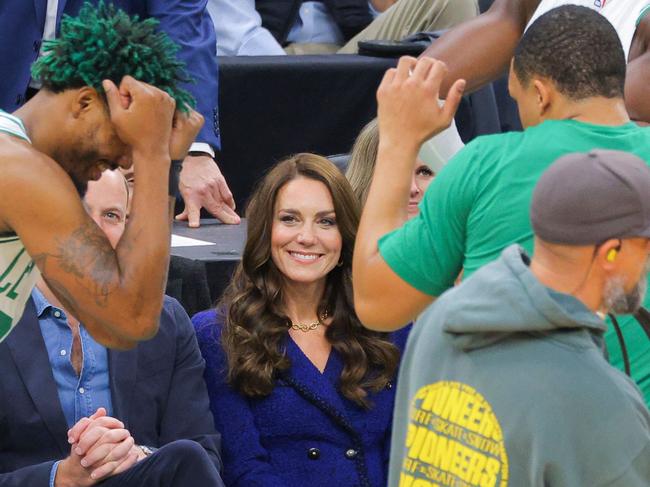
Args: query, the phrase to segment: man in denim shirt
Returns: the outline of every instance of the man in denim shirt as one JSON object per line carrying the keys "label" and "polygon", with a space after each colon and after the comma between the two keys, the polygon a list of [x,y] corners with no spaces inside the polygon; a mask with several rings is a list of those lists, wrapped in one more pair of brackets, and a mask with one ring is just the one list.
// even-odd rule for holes
{"label": "man in denim shirt", "polygon": [[[0,375],[0,486],[56,487],[101,485],[110,486],[173,486],[198,485],[221,486],[219,440],[209,413],[207,395],[202,376],[204,367],[188,317],[176,301],[166,297],[158,335],[130,351],[120,352],[107,349],[93,340],[81,323],[68,313],[41,279],[33,293],[21,322],[23,327],[0,346],[0,371],[16,370]],[[124,177],[118,172],[106,171],[98,182],[90,182],[84,202],[87,211],[115,247],[123,232],[126,219],[128,192]]]}

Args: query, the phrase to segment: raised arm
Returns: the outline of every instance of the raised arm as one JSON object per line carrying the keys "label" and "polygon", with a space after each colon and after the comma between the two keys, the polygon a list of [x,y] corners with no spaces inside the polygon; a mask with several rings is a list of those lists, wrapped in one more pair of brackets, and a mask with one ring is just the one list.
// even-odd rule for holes
{"label": "raised arm", "polygon": [[433,301],[433,296],[424,293],[407,283],[392,270],[379,252],[379,240],[385,235],[403,225],[407,218],[406,204],[408,198],[412,168],[422,143],[449,126],[462,95],[464,84],[461,80],[454,83],[443,108],[439,107],[437,100],[441,81],[447,72],[444,63],[428,58],[416,59],[405,57],[400,60],[397,68],[388,70],[377,92],[380,140],[374,175],[363,211],[356,240],[353,261],[353,282],[355,309],[364,325],[374,330],[390,331],[406,324]]}
{"label": "raised arm", "polygon": [[650,12],[641,21],[637,28],[630,51],[629,61],[627,67],[625,90],[625,100],[628,111],[632,120],[646,124],[650,124],[650,84],[648,81],[650,78]]}
{"label": "raised arm", "polygon": [[[170,162],[170,147],[182,154],[201,127],[202,117],[195,112],[175,118],[173,130],[174,101],[162,91],[126,77],[118,89],[107,85],[111,119],[121,140],[131,147],[136,176],[131,218],[117,248],[113,250],[104,234],[85,212],[71,180],[58,164],[22,142],[14,142],[15,150],[3,164],[4,173],[0,185],[0,214],[4,216],[4,223],[19,236],[52,290],[72,314],[82,321],[91,334],[103,344],[111,347],[128,348],[135,341],[149,338],[157,331],[169,256],[171,201],[168,195],[168,177]],[[119,98],[131,100],[126,109]]]}
{"label": "raised arm", "polygon": [[528,21],[541,0],[496,0],[488,11],[451,29],[432,44],[422,55],[445,61],[449,71],[441,87],[441,93],[446,94],[454,81],[460,78],[465,79],[467,83],[466,91],[471,92],[492,81],[505,73],[516,46],[523,33]]}

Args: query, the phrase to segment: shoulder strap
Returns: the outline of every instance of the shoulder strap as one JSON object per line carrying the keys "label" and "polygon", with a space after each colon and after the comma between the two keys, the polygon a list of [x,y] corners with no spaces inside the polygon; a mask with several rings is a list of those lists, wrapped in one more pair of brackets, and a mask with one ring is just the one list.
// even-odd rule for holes
{"label": "shoulder strap", "polygon": [[32,142],[27,135],[25,127],[22,121],[18,118],[4,111],[0,110],[0,132],[4,132],[22,139],[30,143]]}

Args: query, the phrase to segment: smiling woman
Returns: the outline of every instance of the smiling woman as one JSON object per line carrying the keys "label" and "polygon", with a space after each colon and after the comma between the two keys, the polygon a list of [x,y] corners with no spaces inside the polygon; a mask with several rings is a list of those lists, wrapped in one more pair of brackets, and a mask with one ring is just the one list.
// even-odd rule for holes
{"label": "smiling woman", "polygon": [[275,205],[271,236],[271,254],[273,262],[283,276],[285,287],[303,284],[297,292],[305,296],[306,289],[318,299],[323,293],[327,274],[338,264],[341,253],[342,238],[337,226],[336,215],[331,195],[326,185],[319,181],[302,176],[287,183],[278,193]]}
{"label": "smiling woman", "polygon": [[[217,311],[207,312],[194,317],[199,342],[207,365],[206,376],[215,422],[223,437],[226,484],[230,486],[264,485],[268,486],[385,485],[390,423],[394,397],[393,382],[400,352],[387,335],[365,330],[354,313],[350,276],[353,245],[359,217],[359,204],[347,180],[329,160],[312,154],[299,154],[276,165],[258,186],[247,209],[248,237],[242,260]],[[394,338],[400,346],[405,338],[404,334]]]}

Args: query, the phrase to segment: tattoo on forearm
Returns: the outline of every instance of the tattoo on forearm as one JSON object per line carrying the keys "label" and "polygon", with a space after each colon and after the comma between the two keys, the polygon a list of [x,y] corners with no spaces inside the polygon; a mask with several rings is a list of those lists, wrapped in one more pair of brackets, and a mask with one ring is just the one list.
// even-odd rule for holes
{"label": "tattoo on forearm", "polygon": [[84,224],[70,235],[56,240],[57,253],[41,254],[34,256],[34,260],[42,271],[45,278],[56,294],[70,304],[72,309],[78,309],[73,297],[69,294],[61,283],[55,283],[52,279],[48,279],[47,266],[52,265],[57,266],[64,272],[73,276],[89,290],[96,304],[101,307],[107,306],[109,296],[113,287],[118,284],[119,276],[114,275],[118,265],[115,252],[101,230],[93,221]]}

